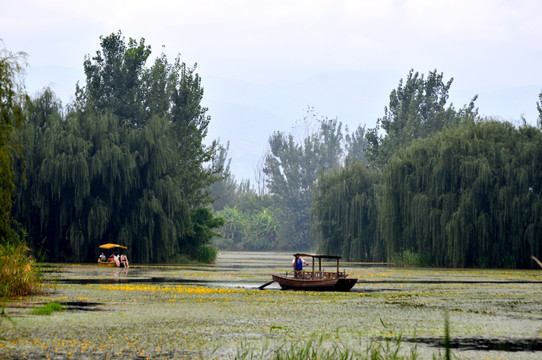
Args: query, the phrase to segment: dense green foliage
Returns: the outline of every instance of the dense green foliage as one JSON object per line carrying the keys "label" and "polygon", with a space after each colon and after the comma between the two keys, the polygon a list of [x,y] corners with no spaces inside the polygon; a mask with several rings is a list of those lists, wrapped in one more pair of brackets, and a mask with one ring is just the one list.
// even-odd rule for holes
{"label": "dense green foliage", "polygon": [[0,244],[13,241],[17,238],[17,234],[13,229],[11,223],[12,197],[15,189],[14,174],[14,170],[15,160],[21,157],[22,145],[22,140],[18,131],[24,124],[24,113],[21,104],[25,97],[21,95],[22,80],[21,76],[24,70],[25,62],[25,53],[12,53],[3,48],[0,51]]}
{"label": "dense green foliage", "polygon": [[0,300],[4,300],[7,298],[27,295],[39,292],[41,288],[42,274],[33,257],[30,256],[28,252],[29,249],[23,241],[12,242],[0,242]]}
{"label": "dense green foliage", "polygon": [[377,120],[377,126],[367,132],[367,156],[372,165],[383,169],[396,151],[407,146],[415,139],[424,138],[439,131],[448,126],[458,125],[462,118],[475,116],[474,102],[476,97],[466,106],[458,112],[452,105],[446,106],[449,95],[449,90],[453,81],[444,82],[442,73],[438,74],[436,70],[429,73],[426,80],[423,74],[415,73],[411,70],[408,75],[405,82],[401,79],[397,88],[391,92],[389,105],[384,110],[384,117]]}
{"label": "dense green foliage", "polygon": [[[247,250],[251,251],[256,250],[261,251],[287,248],[289,244],[279,243],[279,232],[278,211],[273,206],[262,204],[256,208],[238,207],[226,207],[217,214],[225,220],[225,225],[220,232],[222,236],[213,242],[220,248],[232,250]],[[262,198],[262,201],[269,203],[269,198]]]}
{"label": "dense green foliage", "polygon": [[[20,168],[24,168],[24,158],[22,158],[23,141],[20,130],[24,125],[24,112],[22,104],[27,98],[23,92],[24,85],[22,77],[25,64],[25,53],[12,53],[2,48],[0,52],[0,298],[4,300],[9,297],[27,295],[38,291],[40,286],[41,273],[35,265],[34,259],[29,255],[27,246],[24,241],[24,231],[16,226],[12,218],[12,201],[16,186],[14,177],[18,160]],[[0,316],[6,316],[3,307]],[[24,181],[24,177],[19,177],[20,182]]]}
{"label": "dense green foliage", "polygon": [[460,267],[530,267],[530,255],[540,257],[542,253],[540,234],[542,230],[542,132],[528,125],[516,130],[511,124],[494,121],[482,121],[446,130],[426,140],[417,142],[397,155],[390,163],[384,182],[383,204],[379,215],[381,223],[382,236],[386,241],[387,253],[391,254],[408,249],[427,257],[429,263],[439,266]]}
{"label": "dense green foliage", "polygon": [[28,184],[20,184],[16,205],[17,217],[29,232],[33,248],[43,250],[48,260],[96,261],[99,244],[110,242],[128,246],[128,256],[135,262],[169,262],[181,254],[195,258],[210,241],[213,228],[222,224],[206,209],[212,201],[207,188],[215,179],[214,170],[204,167],[215,155],[215,145],[207,146],[203,143],[210,119],[201,103],[203,92],[199,76],[177,58],[172,64],[164,55],[158,56],[151,67],[144,66],[151,53],[143,39],[138,43],[131,38],[126,44],[121,32],[100,39],[102,48],[94,57],[85,59],[86,85],[77,88],[77,100],[63,113],[61,104],[49,89],[27,104],[28,124],[25,134],[29,140],[25,153],[27,161],[26,175]]}
{"label": "dense green foliage", "polygon": [[228,159],[229,142],[225,147],[219,146],[218,154],[213,161],[213,166],[219,174],[219,180],[211,185],[212,194],[214,199],[213,208],[225,222],[224,226],[219,230],[220,236],[214,238],[213,244],[222,249],[241,251],[246,250],[275,250],[283,247],[278,242],[278,230],[280,226],[278,219],[279,209],[277,209],[272,198],[267,195],[258,195],[252,187],[249,180],[243,180],[238,185],[230,170],[231,159]]}
{"label": "dense green foliage", "polygon": [[229,142],[224,146],[217,141],[217,152],[212,161],[212,168],[217,177],[215,182],[210,187],[211,195],[213,199],[213,203],[212,206],[214,211],[219,211],[228,205],[231,206],[235,202],[236,194],[238,187],[234,177],[231,173],[230,169],[231,163],[231,158],[228,158]]}
{"label": "dense green foliage", "polygon": [[369,167],[362,162],[358,161],[353,163],[347,163],[345,167],[338,168],[319,177],[315,193],[312,214],[312,224],[318,246],[318,252],[341,255],[350,260],[372,261],[382,259],[384,255],[383,245],[380,241],[377,226],[377,191],[381,176],[379,171]]}
{"label": "dense green foliage", "polygon": [[457,111],[451,106],[446,106],[451,80],[445,84],[441,76],[432,71],[426,80],[411,71],[404,86],[402,80],[397,90],[391,91],[389,107],[375,129],[367,131],[367,156],[370,166],[348,161],[343,168],[324,174],[318,180],[312,212],[314,233],[320,250],[341,255],[351,260],[374,261],[388,260],[401,265],[427,265],[453,267],[531,267],[530,256],[542,257],[542,247],[539,240],[542,216],[541,188],[542,178],[542,134],[540,130],[526,125],[518,129],[508,123],[479,119],[473,102]]}
{"label": "dense green foliage", "polygon": [[313,243],[310,228],[310,210],[312,203],[313,186],[319,174],[339,165],[343,151],[343,145],[342,124],[336,120],[324,119],[317,119],[319,129],[313,132],[309,131],[297,141],[293,133],[275,132],[269,139],[270,151],[265,160],[264,172],[267,176],[267,186],[281,211],[279,221],[281,225],[279,237],[287,239],[288,250],[296,250],[309,249]]}
{"label": "dense green foliage", "polygon": [[[128,255],[134,262],[166,262],[188,257],[203,262],[213,261],[217,251],[210,243],[229,250],[313,250],[340,255],[352,261],[392,261],[398,264],[467,267],[530,267],[530,255],[542,257],[539,235],[542,229],[542,172],[542,94],[536,105],[539,113],[538,128],[480,119],[473,101],[459,110],[447,103],[453,79],[446,81],[436,70],[425,76],[413,71],[391,92],[389,104],[374,129],[359,128],[343,136],[342,124],[336,119],[320,118],[310,108],[302,125],[288,134],[277,131],[269,137],[269,149],[259,173],[258,194],[247,180],[237,184],[230,172],[226,147],[214,142],[209,146],[204,144],[210,119],[201,103],[204,92],[196,69],[181,62],[178,56],[172,63],[161,53],[150,67],[145,66],[152,50],[143,40],[125,39],[120,32],[101,38],[101,49],[84,60],[85,84],[76,88],[76,100],[65,109],[49,88],[32,100],[17,90],[17,77],[22,72],[21,55],[4,52],[0,58],[0,241],[3,264],[15,268],[3,255],[16,251],[22,264],[31,263],[13,225],[28,230],[30,246],[48,260],[95,261],[100,243],[111,242],[129,246]],[[25,277],[33,276],[25,266],[19,267]]]}
{"label": "dense green foliage", "polygon": [[[356,153],[365,153],[369,167],[356,162],[356,158],[348,157],[343,169],[325,174],[318,181],[315,200],[312,211],[313,229],[315,237],[319,239],[318,248],[323,251],[339,254],[351,260],[376,261],[386,260],[391,254],[386,253],[385,239],[382,235],[380,229],[387,226],[379,216],[379,207],[382,201],[383,189],[381,183],[382,175],[386,173],[389,160],[398,150],[406,148],[416,139],[426,137],[476,114],[473,103],[458,112],[451,106],[445,106],[452,80],[444,84],[443,75],[434,71],[429,73],[427,79],[422,75],[410,71],[405,82],[401,80],[397,89],[391,92],[389,106],[385,108],[385,116],[377,121],[377,126],[365,133],[365,142],[357,141],[361,149]],[[365,160],[360,155],[358,159]]]}

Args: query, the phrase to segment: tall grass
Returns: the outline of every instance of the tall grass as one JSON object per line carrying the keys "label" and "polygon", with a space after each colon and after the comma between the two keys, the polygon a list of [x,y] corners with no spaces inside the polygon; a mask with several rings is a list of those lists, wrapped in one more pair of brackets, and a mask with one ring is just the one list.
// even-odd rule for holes
{"label": "tall grass", "polygon": [[233,358],[236,360],[262,360],[266,359],[281,360],[296,360],[300,359],[317,360],[356,360],[360,359],[375,360],[388,359],[393,360],[414,359],[418,359],[417,346],[412,346],[408,355],[400,355],[402,339],[399,337],[382,341],[373,339],[367,344],[362,344],[352,347],[339,341],[331,343],[325,341],[324,336],[314,336],[305,342],[295,342],[283,347],[276,349],[259,349],[261,350],[248,349],[241,346],[237,351]]}
{"label": "tall grass", "polygon": [[41,287],[42,273],[34,259],[29,255],[27,246],[22,242],[13,243],[9,242],[0,245],[0,294],[3,299],[33,294],[39,292]]}
{"label": "tall grass", "polygon": [[[370,342],[353,347],[347,345],[339,341],[330,343],[324,342],[328,336],[324,335],[317,336],[313,335],[307,342],[296,342],[289,344],[289,348],[284,346],[277,349],[265,349],[256,350],[243,347],[238,348],[233,358],[235,360],[262,360],[266,359],[279,360],[299,360],[303,359],[316,360],[402,360],[410,359],[414,360],[419,358],[417,345],[411,346],[409,352],[401,351],[402,337],[401,335],[391,338],[372,338]],[[432,359],[437,360],[444,359],[451,360],[451,350],[449,316],[446,311],[444,318],[444,356],[440,351],[433,354]],[[385,329],[388,326],[381,320]]]}

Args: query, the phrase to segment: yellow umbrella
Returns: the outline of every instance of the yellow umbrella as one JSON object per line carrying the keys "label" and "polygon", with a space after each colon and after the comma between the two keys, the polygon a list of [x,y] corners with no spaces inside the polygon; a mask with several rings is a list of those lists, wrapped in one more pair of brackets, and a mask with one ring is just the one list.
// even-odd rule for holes
{"label": "yellow umbrella", "polygon": [[108,249],[118,248],[127,249],[127,247],[125,246],[120,245],[116,244],[107,243],[107,244],[100,245],[99,248]]}

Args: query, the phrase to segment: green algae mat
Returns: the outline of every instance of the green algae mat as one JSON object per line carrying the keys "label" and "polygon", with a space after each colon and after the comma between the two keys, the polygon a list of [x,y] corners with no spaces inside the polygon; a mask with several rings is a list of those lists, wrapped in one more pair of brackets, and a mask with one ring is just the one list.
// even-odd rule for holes
{"label": "green algae mat", "polygon": [[[372,353],[384,358],[444,358],[445,318],[448,322],[452,358],[460,359],[536,359],[542,357],[542,270],[493,270],[403,269],[389,267],[383,264],[345,263],[340,267],[359,281],[350,292],[310,292],[282,291],[275,283],[260,291],[259,286],[271,280],[270,273],[290,271],[291,254],[222,252],[213,265],[170,265],[142,266],[135,264],[128,269],[98,267],[94,264],[44,264],[46,283],[41,295],[8,301],[0,326],[0,359],[215,359],[320,358],[372,358]],[[45,314],[33,309],[47,307],[47,304],[62,304],[60,308]]]}

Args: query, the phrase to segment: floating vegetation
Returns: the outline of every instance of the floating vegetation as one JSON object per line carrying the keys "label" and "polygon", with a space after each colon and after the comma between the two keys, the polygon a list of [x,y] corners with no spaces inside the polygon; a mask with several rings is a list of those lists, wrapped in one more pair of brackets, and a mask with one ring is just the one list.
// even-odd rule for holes
{"label": "floating vegetation", "polygon": [[[264,291],[257,290],[257,286],[269,280],[271,271],[289,268],[290,254],[271,254],[221,253],[215,266],[134,266],[125,272],[87,265],[56,267],[45,277],[58,279],[55,286],[38,295],[25,298],[15,298],[6,304],[6,311],[13,321],[0,322],[0,358],[37,358],[192,359],[296,359],[301,357],[358,359],[371,358],[420,359],[445,358],[445,313],[449,314],[449,349],[452,358],[501,358],[538,359],[541,353],[534,340],[542,338],[542,286],[542,271],[418,269],[361,266],[345,263],[348,272],[362,281],[348,293],[286,291],[270,286]],[[45,316],[32,315],[34,305],[54,302],[64,305],[64,311]],[[244,268],[232,266],[247,258],[256,259]],[[176,283],[174,279],[194,279],[192,283]],[[108,281],[117,278],[127,279],[124,284]],[[93,280],[88,282],[62,281],[66,279]]]}
{"label": "floating vegetation", "polygon": [[48,303],[47,303],[42,306],[32,309],[32,314],[37,315],[50,315],[55,312],[59,311],[63,311],[64,309],[63,305],[57,302],[50,302]]}

